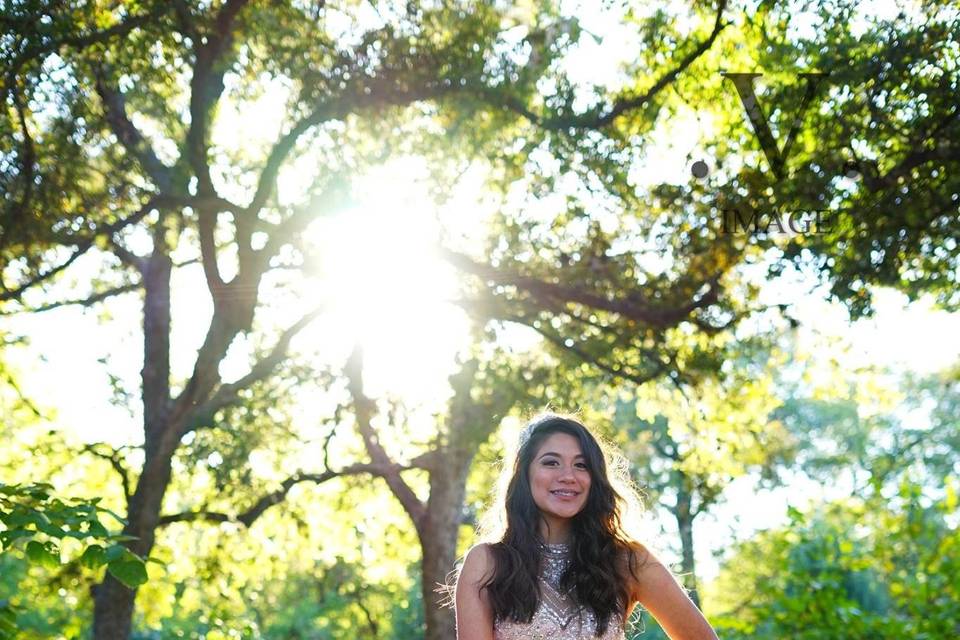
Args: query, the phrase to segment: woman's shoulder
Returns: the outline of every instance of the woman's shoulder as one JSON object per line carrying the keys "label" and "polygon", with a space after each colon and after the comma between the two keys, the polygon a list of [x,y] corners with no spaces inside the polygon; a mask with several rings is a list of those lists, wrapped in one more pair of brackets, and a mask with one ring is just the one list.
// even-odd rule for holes
{"label": "woman's shoulder", "polygon": [[461,569],[461,576],[467,577],[476,581],[483,578],[493,566],[493,555],[492,544],[484,542],[475,545],[468,550],[464,558],[463,565]]}
{"label": "woman's shoulder", "polygon": [[656,561],[656,556],[643,544],[635,540],[631,540],[619,546],[618,560],[626,566],[628,565],[638,568],[652,561]]}
{"label": "woman's shoulder", "polygon": [[493,543],[485,542],[481,542],[472,546],[465,555],[465,560],[472,558],[474,562],[485,560],[491,557],[493,553]]}

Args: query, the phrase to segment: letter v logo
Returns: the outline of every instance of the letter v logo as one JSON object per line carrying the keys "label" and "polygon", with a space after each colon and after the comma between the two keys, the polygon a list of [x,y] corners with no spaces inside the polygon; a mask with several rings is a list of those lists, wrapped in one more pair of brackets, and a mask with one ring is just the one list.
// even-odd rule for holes
{"label": "letter v logo", "polygon": [[824,74],[820,73],[804,73],[798,75],[807,81],[806,91],[799,107],[799,112],[793,121],[783,145],[783,150],[779,149],[755,94],[753,80],[763,74],[755,73],[736,73],[722,72],[722,75],[732,80],[737,90],[766,158],[778,181],[784,177],[786,161],[797,134],[804,115]]}

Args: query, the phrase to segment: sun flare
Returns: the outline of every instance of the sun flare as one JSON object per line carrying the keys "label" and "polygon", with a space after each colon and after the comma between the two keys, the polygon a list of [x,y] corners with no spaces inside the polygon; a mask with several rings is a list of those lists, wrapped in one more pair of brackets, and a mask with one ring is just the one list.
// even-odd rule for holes
{"label": "sun flare", "polygon": [[435,214],[436,208],[410,166],[392,164],[356,181],[351,206],[317,220],[309,229],[305,238],[318,255],[318,268],[309,285],[320,291],[327,310],[324,319],[312,330],[312,338],[348,349],[359,342],[365,352],[365,378],[373,390],[395,394],[414,401],[434,401],[445,385],[445,378],[452,372],[456,353],[467,345],[469,324],[463,312],[450,302],[457,294],[457,275],[451,266],[442,260],[436,249],[441,230]]}

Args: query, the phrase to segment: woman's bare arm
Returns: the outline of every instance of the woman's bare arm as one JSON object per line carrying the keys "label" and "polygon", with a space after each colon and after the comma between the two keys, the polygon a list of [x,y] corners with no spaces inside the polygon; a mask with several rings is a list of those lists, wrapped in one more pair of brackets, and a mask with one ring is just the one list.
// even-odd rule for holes
{"label": "woman's bare arm", "polygon": [[640,572],[640,580],[636,588],[636,597],[639,603],[652,614],[671,640],[717,640],[717,635],[703,615],[663,563],[651,553],[645,553]]}
{"label": "woman's bare arm", "polygon": [[480,544],[470,549],[466,556],[456,584],[455,600],[457,640],[494,640],[494,625],[492,609],[486,591],[480,589],[492,567],[492,557],[488,545]]}

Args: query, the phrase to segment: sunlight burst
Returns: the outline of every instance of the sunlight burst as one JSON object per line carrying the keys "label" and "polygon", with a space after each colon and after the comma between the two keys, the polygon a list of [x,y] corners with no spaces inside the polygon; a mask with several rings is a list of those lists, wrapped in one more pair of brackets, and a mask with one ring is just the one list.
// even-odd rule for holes
{"label": "sunlight burst", "polygon": [[441,259],[436,250],[440,231],[433,204],[409,163],[392,163],[355,182],[354,201],[348,208],[317,220],[307,232],[307,240],[317,251],[318,274],[308,284],[320,292],[329,312],[311,333],[314,339],[346,352],[357,342],[365,352],[365,378],[372,392],[387,392],[415,402],[434,402],[444,395],[447,376],[453,371],[455,354],[468,344],[469,323],[463,312],[448,301],[456,297],[457,281],[453,268]]}

